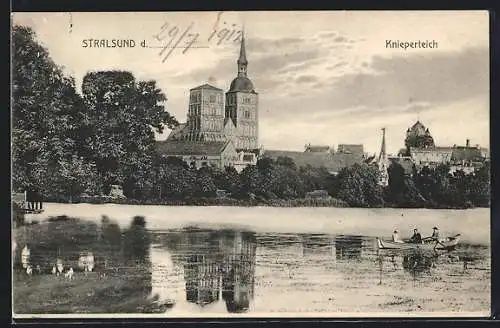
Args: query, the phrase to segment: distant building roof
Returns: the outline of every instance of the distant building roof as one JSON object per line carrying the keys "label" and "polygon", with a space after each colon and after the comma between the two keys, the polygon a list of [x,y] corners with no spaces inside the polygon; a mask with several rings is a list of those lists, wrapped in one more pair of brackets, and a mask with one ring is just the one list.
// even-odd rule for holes
{"label": "distant building roof", "polygon": [[459,162],[464,161],[469,162],[482,161],[483,159],[482,153],[480,148],[470,147],[455,147],[453,148],[452,157],[452,161],[456,161]]}
{"label": "distant building roof", "polygon": [[324,145],[313,145],[309,144],[305,146],[305,151],[308,152],[326,152],[330,151],[330,146]]}
{"label": "distant building roof", "polygon": [[218,156],[223,152],[227,145],[231,141],[223,141],[219,142],[215,141],[200,142],[188,141],[162,141],[157,143],[157,151],[161,154],[174,156],[185,155],[190,155],[194,154],[199,155],[207,155]]}
{"label": "distant building roof", "polygon": [[205,84],[198,86],[194,88],[190,89],[190,91],[195,90],[208,89],[210,90],[223,91],[222,89],[215,87],[209,84],[205,83]]}
{"label": "distant building roof", "polygon": [[337,153],[349,153],[359,155],[363,155],[364,153],[364,148],[362,144],[339,144],[337,148]]}
{"label": "distant building roof", "polygon": [[241,152],[248,153],[252,153],[258,156],[260,154],[261,150],[259,149],[245,149],[239,148],[235,150],[239,153]]}
{"label": "distant building roof", "polygon": [[288,157],[292,159],[298,167],[308,166],[309,165],[313,167],[324,167],[331,172],[339,172],[342,168],[352,166],[353,164],[362,162],[362,154],[353,154],[341,153],[333,154],[329,153],[313,152],[283,151],[284,150],[267,150],[263,153],[263,157],[275,159],[279,157]]}
{"label": "distant building roof", "polygon": [[167,138],[167,140],[174,140],[181,137],[185,131],[184,129],[186,128],[186,123],[181,123],[171,131]]}
{"label": "distant building roof", "polygon": [[454,148],[455,147],[431,147],[423,148],[411,147],[410,150],[410,152],[453,152]]}

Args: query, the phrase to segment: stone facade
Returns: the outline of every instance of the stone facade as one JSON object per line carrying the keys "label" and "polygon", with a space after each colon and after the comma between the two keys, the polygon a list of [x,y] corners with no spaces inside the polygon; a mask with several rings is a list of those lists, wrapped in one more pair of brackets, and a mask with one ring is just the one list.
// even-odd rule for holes
{"label": "stone facade", "polygon": [[191,141],[223,141],[232,140],[236,148],[241,151],[253,151],[259,148],[258,137],[258,105],[259,99],[251,81],[247,76],[247,70],[248,62],[246,57],[245,42],[243,37],[240,49],[240,56],[237,61],[238,70],[237,77],[232,81],[229,91],[224,95],[223,90],[208,84],[204,84],[190,90],[189,107],[186,123],[181,124],[171,132],[167,140],[172,141],[186,140]]}
{"label": "stone facade", "polygon": [[169,141],[159,142],[157,145],[157,149],[160,154],[165,157],[178,157],[187,163],[190,167],[198,169],[207,166],[215,167],[221,169],[225,168],[227,166],[233,166],[233,163],[238,162],[239,156],[231,140],[227,141],[209,141],[205,142],[185,141]]}
{"label": "stone facade", "polygon": [[188,130],[187,139],[194,141],[225,141],[224,128],[224,103],[223,90],[207,84],[205,84],[190,90],[189,109],[188,111],[186,129]]}
{"label": "stone facade", "polygon": [[[247,76],[247,70],[248,62],[246,57],[245,40],[243,36],[240,48],[240,53],[237,63],[237,76],[232,82],[228,92],[224,95],[223,90],[208,84],[204,84],[190,90],[188,114],[186,123],[182,123],[171,132],[166,141],[179,142],[181,147],[182,142],[231,142],[237,152],[230,164],[240,171],[247,165],[256,163],[258,154],[255,152],[259,149],[258,136],[258,95],[255,91],[252,82]],[[195,163],[207,161],[205,154],[198,154],[190,153],[182,156],[202,158],[202,160],[195,159]],[[210,163],[217,163],[216,166],[220,166],[218,155],[211,155]],[[171,146],[168,151],[176,147]]]}
{"label": "stone facade", "polygon": [[407,132],[407,136],[405,140],[405,145],[407,146],[406,153],[403,150],[398,154],[401,159],[406,155],[412,160],[418,172],[424,166],[433,168],[441,164],[445,164],[450,166],[450,174],[460,170],[468,174],[483,166],[484,162],[488,160],[489,154],[487,148],[482,148],[478,145],[474,146],[470,146],[470,139],[466,140],[465,146],[440,147],[434,146],[434,141],[428,129],[421,122],[417,121]]}
{"label": "stone facade", "polygon": [[253,92],[233,90],[235,91],[230,91],[226,93],[226,114],[235,126],[234,140],[237,149],[256,149],[259,147],[258,142],[258,93]]}
{"label": "stone facade", "polygon": [[420,168],[425,165],[431,166],[435,166],[439,164],[447,164],[451,162],[452,155],[453,151],[453,147],[445,147],[419,148],[415,148],[411,147],[410,150],[410,155],[416,166]]}

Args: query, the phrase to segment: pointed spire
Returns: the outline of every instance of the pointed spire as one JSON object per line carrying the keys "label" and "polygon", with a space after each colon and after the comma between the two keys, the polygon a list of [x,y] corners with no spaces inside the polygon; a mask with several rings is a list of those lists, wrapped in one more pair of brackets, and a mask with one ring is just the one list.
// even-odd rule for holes
{"label": "pointed spire", "polygon": [[382,137],[382,141],[381,148],[379,156],[378,163],[380,173],[380,177],[379,184],[383,186],[387,186],[388,184],[388,180],[387,163],[388,161],[386,151],[385,130],[387,129],[383,128],[382,129],[383,134]]}
{"label": "pointed spire", "polygon": [[381,150],[379,156],[379,162],[381,161],[385,161],[386,155],[386,149],[385,132],[385,128],[382,128],[383,136],[382,134],[382,139]]}
{"label": "pointed spire", "polygon": [[245,39],[244,28],[243,26],[242,33],[242,37],[240,47],[240,55],[238,60],[238,64],[241,64],[246,65],[248,62],[246,56]]}
{"label": "pointed spire", "polygon": [[238,77],[242,77],[246,78],[247,76],[247,68],[248,62],[246,56],[245,42],[244,27],[242,29],[242,35],[240,47],[240,55],[237,61],[238,71]]}

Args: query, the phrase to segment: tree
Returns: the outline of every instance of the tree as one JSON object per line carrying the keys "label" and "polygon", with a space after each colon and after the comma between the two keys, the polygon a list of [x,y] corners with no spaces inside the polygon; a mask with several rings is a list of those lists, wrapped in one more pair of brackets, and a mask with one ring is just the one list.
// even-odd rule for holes
{"label": "tree", "polygon": [[258,194],[259,192],[260,176],[259,171],[256,165],[249,165],[244,168],[240,174],[240,178],[239,189],[238,193],[240,197],[245,197],[252,193],[253,194]]}
{"label": "tree", "polygon": [[217,188],[211,175],[211,172],[200,169],[196,174],[195,187],[195,191],[194,195],[200,197],[215,197]]}
{"label": "tree", "polygon": [[90,194],[94,194],[99,190],[99,186],[97,183],[97,173],[95,170],[95,165],[86,162],[80,157],[74,155],[67,161],[59,161],[59,174],[56,176],[58,179],[55,184],[61,188],[60,194],[68,195],[71,203],[72,197],[77,196],[84,192],[89,192]]}
{"label": "tree", "polygon": [[419,207],[425,205],[426,201],[415,184],[415,183],[410,177],[406,175],[403,167],[398,163],[393,162],[389,165],[388,170],[389,179],[388,184],[388,201],[394,205],[402,207]]}
{"label": "tree", "polygon": [[345,201],[351,206],[356,207],[370,207],[383,205],[383,192],[381,186],[378,185],[378,169],[373,166],[365,164],[354,164],[353,166],[343,168],[339,173],[337,177],[338,181],[338,191],[333,195]]}
{"label": "tree", "polygon": [[469,198],[475,206],[479,206],[486,207],[490,206],[491,193],[490,170],[490,161],[484,163],[484,166],[477,170],[473,176],[471,177]]}
{"label": "tree", "polygon": [[126,261],[131,264],[147,263],[150,261],[149,256],[149,251],[151,243],[151,237],[150,233],[146,228],[146,222],[144,217],[140,216],[133,217],[133,219],[129,228],[124,232],[124,236],[123,240],[124,244],[123,248]]}
{"label": "tree", "polygon": [[164,126],[172,128],[178,125],[177,120],[166,111],[163,104],[166,98],[154,81],[136,81],[132,73],[123,71],[102,71],[89,73],[83,78],[82,91],[86,107],[85,120],[85,155],[92,161],[96,163],[97,170],[106,185],[115,184],[126,184],[128,196],[134,196],[135,189],[151,188],[152,181],[147,180],[151,177],[145,173],[153,168],[155,154],[155,144],[154,131],[162,133]]}
{"label": "tree", "polygon": [[30,28],[22,26],[14,26],[12,31],[13,53],[12,90],[12,151],[13,173],[13,186],[15,190],[23,190],[40,187],[44,182],[38,179],[45,179],[58,172],[57,168],[60,162],[69,161],[78,150],[78,136],[80,132],[82,117],[82,98],[75,92],[74,79],[64,76],[62,69],[53,62],[46,49],[36,42],[34,33]]}

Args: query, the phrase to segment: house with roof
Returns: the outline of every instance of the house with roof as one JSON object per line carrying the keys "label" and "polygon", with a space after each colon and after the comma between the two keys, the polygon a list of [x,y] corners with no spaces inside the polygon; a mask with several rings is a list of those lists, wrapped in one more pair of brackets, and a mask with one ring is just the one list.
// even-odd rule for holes
{"label": "house with roof", "polygon": [[410,157],[418,171],[425,167],[434,168],[441,164],[445,164],[450,166],[450,174],[460,170],[468,174],[473,172],[483,166],[489,157],[489,153],[486,148],[482,148],[478,145],[472,146],[467,138],[465,146],[436,146],[428,128],[427,128],[418,120],[407,132],[407,136],[405,140],[406,152],[406,157],[403,150],[399,154],[400,159]]}
{"label": "house with roof", "polygon": [[157,152],[164,157],[176,157],[181,159],[187,163],[191,168],[214,167],[221,169],[225,168],[227,166],[233,166],[233,164],[239,160],[239,156],[231,140],[225,141],[207,141],[203,142],[191,141],[171,141],[167,140],[165,141],[157,142]]}
{"label": "house with roof", "polygon": [[315,152],[326,153],[332,151],[332,149],[327,145],[311,145],[310,143],[305,145],[305,152]]}
{"label": "house with roof", "polygon": [[364,159],[364,153],[362,145],[359,147],[353,147],[351,150],[347,151],[343,147],[341,152],[336,152],[331,149],[329,151],[310,151],[306,146],[306,150],[302,152],[298,151],[276,150],[263,150],[262,157],[266,157],[275,160],[281,157],[287,157],[293,160],[297,167],[309,167],[319,168],[324,167],[332,174],[337,174],[342,168],[351,166],[357,163],[362,163]]}

